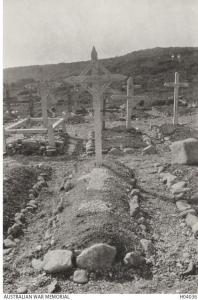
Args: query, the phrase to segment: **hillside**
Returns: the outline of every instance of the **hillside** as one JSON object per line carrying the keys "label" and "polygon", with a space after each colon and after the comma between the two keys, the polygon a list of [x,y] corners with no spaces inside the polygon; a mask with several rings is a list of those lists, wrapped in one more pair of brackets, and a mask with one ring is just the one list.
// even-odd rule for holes
{"label": "hillside", "polygon": [[[171,89],[164,88],[164,81],[174,81],[174,71],[179,71],[181,80],[188,81],[191,86],[187,89],[183,89],[180,93],[183,97],[187,97],[189,101],[198,99],[198,48],[180,47],[160,48],[156,48],[137,51],[121,56],[102,60],[103,64],[112,72],[116,73],[120,73],[128,76],[131,75],[134,77],[136,83],[141,85],[141,89],[136,90],[136,94],[147,94],[152,101],[159,99],[164,99],[173,94]],[[21,90],[26,83],[36,80],[39,80],[41,68],[44,78],[44,79],[58,82],[70,75],[77,75],[84,69],[88,62],[75,62],[73,63],[63,63],[46,65],[38,66],[40,65],[4,69],[4,82],[16,83],[11,86],[11,94],[14,89]],[[117,88],[121,88],[122,83],[113,86]],[[181,61],[179,63],[177,57],[179,53],[181,57]],[[176,59],[172,60],[171,57],[174,53]]]}

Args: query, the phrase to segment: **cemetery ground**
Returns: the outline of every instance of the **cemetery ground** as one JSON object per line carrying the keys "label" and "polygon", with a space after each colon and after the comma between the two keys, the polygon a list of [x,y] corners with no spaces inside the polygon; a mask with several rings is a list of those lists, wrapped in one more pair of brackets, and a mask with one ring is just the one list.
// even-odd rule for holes
{"label": "cemetery ground", "polygon": [[[43,185],[26,211],[22,226],[22,234],[13,240],[15,247],[4,249],[4,293],[11,293],[19,292],[30,293],[179,293],[197,293],[198,273],[198,242],[191,229],[185,222],[185,215],[179,211],[174,196],[160,174],[169,173],[175,176],[179,182],[183,181],[187,183],[187,194],[198,192],[198,166],[180,165],[171,165],[171,153],[169,148],[171,141],[184,139],[192,136],[198,138],[198,129],[194,123],[195,115],[181,115],[178,122],[186,124],[170,135],[162,141],[149,126],[172,123],[172,118],[152,110],[135,112],[139,116],[138,120],[132,120],[132,126],[139,129],[127,133],[125,129],[125,122],[120,120],[115,113],[106,123],[104,148],[124,148],[130,144],[130,148],[127,152],[121,151],[114,151],[110,154],[104,154],[104,168],[94,169],[94,156],[85,156],[85,146],[84,142],[93,126],[92,119],[84,123],[67,125],[67,132],[72,138],[65,154],[51,157],[36,155],[20,155],[4,156],[4,192],[8,194],[4,208],[5,240],[8,227],[14,223],[15,214],[20,212],[27,204],[32,187],[39,182],[39,176]],[[82,250],[97,243],[106,243],[116,248],[115,261],[110,269],[103,271],[92,270],[86,273],[81,274],[82,284],[74,276],[78,262],[77,257]],[[42,260],[47,251],[58,249],[71,250],[73,255],[70,268],[64,272],[48,272],[42,268]],[[130,208],[127,198],[134,187],[139,196],[139,206]],[[156,153],[141,155],[148,139],[156,146]],[[197,200],[191,203],[190,209],[198,210]],[[126,254],[131,252],[135,254],[126,262]],[[107,263],[105,255],[101,265]]]}

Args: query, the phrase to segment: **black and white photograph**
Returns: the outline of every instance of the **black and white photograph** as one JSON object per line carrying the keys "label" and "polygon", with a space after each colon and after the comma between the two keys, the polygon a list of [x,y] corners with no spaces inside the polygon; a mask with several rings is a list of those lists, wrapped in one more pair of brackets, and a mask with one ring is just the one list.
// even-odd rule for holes
{"label": "black and white photograph", "polygon": [[117,295],[123,294],[133,298],[152,295],[160,299],[171,294],[175,300],[198,300],[198,0],[2,0],[2,78],[1,83],[2,111],[2,170],[1,211],[3,217],[1,221],[2,237],[2,294],[5,299],[35,299],[31,295],[45,299],[74,299],[90,294],[112,299]]}

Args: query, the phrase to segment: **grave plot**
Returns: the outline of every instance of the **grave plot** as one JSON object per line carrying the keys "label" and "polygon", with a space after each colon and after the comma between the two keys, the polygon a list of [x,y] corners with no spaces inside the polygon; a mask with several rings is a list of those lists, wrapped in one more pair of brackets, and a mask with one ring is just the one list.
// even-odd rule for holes
{"label": "grave plot", "polygon": [[[123,155],[125,154],[123,153],[132,153],[138,150],[139,148],[139,150],[143,149],[146,145],[146,144],[143,140],[143,138],[142,133],[138,130],[134,128],[131,128],[127,130],[126,129],[124,125],[119,125],[121,126],[108,127],[103,131],[102,144],[102,151],[104,154],[108,154],[108,153],[116,156]],[[90,131],[88,135],[88,140],[85,147],[86,149],[86,153],[89,157],[89,155],[93,155],[95,152],[95,145],[94,147],[95,136],[94,131]]]}
{"label": "grave plot", "polygon": [[[64,164],[60,163],[53,170],[52,181],[48,183],[48,188],[41,191],[39,197],[35,199],[37,208],[29,221],[25,213],[26,221],[24,235],[19,237],[20,241],[13,251],[8,255],[10,259],[5,270],[4,291],[16,290],[20,287],[26,286],[28,291],[34,293],[40,293],[48,291],[51,281],[57,280],[62,293],[67,290],[74,291],[79,279],[74,276],[82,267],[87,275],[85,282],[99,280],[128,280],[133,281],[135,276],[139,278],[152,279],[151,264],[147,264],[146,255],[140,241],[144,236],[137,220],[147,215],[140,209],[141,197],[136,187],[136,179],[133,171],[122,164],[109,159],[104,161],[104,166],[100,168],[94,168],[94,162],[79,163],[75,173],[74,169],[75,166],[71,163]],[[61,266],[58,261],[61,256],[68,255],[67,265]],[[45,276],[43,270],[47,271]],[[9,269],[14,265],[14,269]]]}
{"label": "grave plot", "polygon": [[30,191],[36,182],[39,175],[47,171],[49,178],[50,176],[50,167],[47,168],[30,166],[25,165],[14,160],[10,161],[8,160],[4,162],[3,192],[3,205],[4,209],[3,220],[3,233],[6,238],[8,227],[12,226],[15,222],[15,214],[19,213],[21,209],[25,207],[30,199],[31,201],[31,195]]}
{"label": "grave plot", "polygon": [[[5,146],[7,154],[12,155],[16,153],[21,154],[29,155],[33,154],[42,155],[49,155],[64,154],[64,149],[68,142],[68,134],[66,133],[65,122],[65,118],[48,118],[48,128],[44,128],[42,118],[26,118],[8,127],[4,131],[4,136],[6,136],[6,144]],[[60,131],[57,130],[61,125],[64,128]]]}

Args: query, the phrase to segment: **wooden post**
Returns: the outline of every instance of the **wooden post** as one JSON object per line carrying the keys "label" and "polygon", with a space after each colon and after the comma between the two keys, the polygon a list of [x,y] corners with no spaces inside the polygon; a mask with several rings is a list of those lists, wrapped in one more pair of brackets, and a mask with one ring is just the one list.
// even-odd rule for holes
{"label": "wooden post", "polygon": [[131,78],[130,76],[127,81],[127,95],[121,94],[114,94],[110,97],[115,100],[121,99],[123,100],[127,100],[126,111],[126,129],[130,129],[131,127],[131,117],[132,113],[133,103],[135,101],[134,90],[135,88],[139,88],[142,86],[138,85],[134,85],[132,76]]}
{"label": "wooden post", "polygon": [[61,114],[63,115],[64,121],[62,124],[62,132],[65,133],[66,133],[66,128],[67,114],[65,113]]}
{"label": "wooden post", "polygon": [[11,106],[10,99],[11,101],[10,93],[9,84],[4,84],[5,94],[6,104],[6,108],[8,112],[9,116],[11,116]]}
{"label": "wooden post", "polygon": [[73,113],[76,114],[77,108],[77,99],[75,94],[73,97]]}
{"label": "wooden post", "polygon": [[42,102],[42,111],[43,123],[44,127],[47,127],[48,125],[48,120],[47,105],[47,95],[44,94],[41,100]]}
{"label": "wooden post", "polygon": [[[98,83],[94,83],[93,85],[94,89],[93,94],[92,93],[93,97],[94,117],[94,121],[95,137],[95,146],[96,162],[96,166],[99,167],[102,165],[102,128],[101,109],[102,96],[100,93],[100,88]],[[96,52],[95,48],[93,48],[91,53],[92,71],[92,75],[96,75],[99,73],[98,62],[97,52]]]}
{"label": "wooden post", "polygon": [[4,126],[3,129],[3,152],[6,153],[6,134]]}
{"label": "wooden post", "polygon": [[29,111],[30,117],[34,117],[34,101],[31,90],[30,92],[29,97]]}
{"label": "wooden post", "polygon": [[134,88],[133,81],[132,77],[129,77],[127,81],[127,109],[126,124],[126,128],[129,129],[131,128],[131,122],[132,108],[132,104],[134,92]]}
{"label": "wooden post", "polygon": [[105,128],[105,116],[106,102],[106,97],[104,94],[102,98],[101,101],[102,99],[101,104],[101,114],[102,126],[102,130],[106,129]]}
{"label": "wooden post", "polygon": [[175,75],[175,81],[170,83],[165,83],[164,86],[169,87],[173,87],[174,89],[174,103],[173,120],[173,124],[176,125],[178,124],[178,99],[179,89],[180,87],[184,87],[185,88],[189,86],[188,83],[184,82],[185,83],[179,82],[179,73],[176,72]]}
{"label": "wooden post", "polygon": [[[96,162],[96,166],[99,167],[102,165],[102,114],[101,110],[102,104],[102,96],[109,86],[111,82],[124,80],[127,77],[119,74],[112,74],[103,66],[98,61],[97,53],[94,46],[91,53],[91,64],[85,70],[81,72],[80,76],[72,76],[66,79],[65,80],[69,83],[74,85],[79,84],[86,90],[88,90],[93,97],[94,118],[95,138],[95,144]],[[89,71],[91,71],[91,75],[88,75]]]}
{"label": "wooden post", "polygon": [[48,123],[48,136],[49,144],[51,147],[55,147],[55,143],[54,132],[52,125],[53,124]]}
{"label": "wooden post", "polygon": [[176,72],[175,75],[175,80],[174,95],[174,104],[173,119],[173,124],[176,125],[178,124],[178,95],[179,85],[178,87],[179,79],[179,73]]}
{"label": "wooden post", "polygon": [[42,111],[42,115],[43,123],[44,127],[48,128],[48,120],[47,103],[47,99],[48,95],[47,88],[44,82],[42,81],[40,81],[40,91],[41,101]]}

